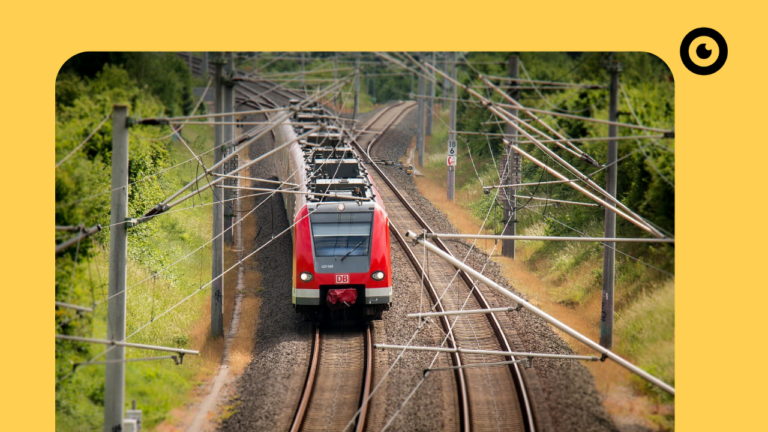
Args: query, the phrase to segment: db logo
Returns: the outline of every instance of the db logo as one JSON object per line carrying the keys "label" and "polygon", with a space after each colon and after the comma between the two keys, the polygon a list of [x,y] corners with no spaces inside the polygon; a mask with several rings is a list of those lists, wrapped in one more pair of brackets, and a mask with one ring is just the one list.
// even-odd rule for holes
{"label": "db logo", "polygon": [[335,283],[338,284],[348,284],[349,282],[349,275],[347,274],[339,274],[335,275]]}

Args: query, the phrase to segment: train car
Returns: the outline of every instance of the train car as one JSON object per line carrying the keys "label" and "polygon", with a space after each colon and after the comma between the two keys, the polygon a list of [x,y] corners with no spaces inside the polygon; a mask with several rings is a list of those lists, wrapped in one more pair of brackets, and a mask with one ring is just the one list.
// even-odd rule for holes
{"label": "train car", "polygon": [[[342,130],[331,122],[333,118],[320,107],[311,107],[296,113],[290,125],[283,125],[280,130],[281,140],[297,140],[276,156],[276,166],[279,179],[296,192],[283,194],[288,216],[293,223],[293,273],[292,300],[295,310],[314,322],[348,318],[369,320],[381,319],[383,312],[390,307],[393,296],[388,215],[371,176],[348,144]],[[300,141],[295,139],[322,124],[324,129],[310,134]]]}

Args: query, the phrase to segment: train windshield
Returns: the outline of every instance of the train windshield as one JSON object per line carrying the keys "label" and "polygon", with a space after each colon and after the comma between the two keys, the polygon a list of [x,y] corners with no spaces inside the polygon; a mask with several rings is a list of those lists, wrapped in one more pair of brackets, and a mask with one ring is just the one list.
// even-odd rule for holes
{"label": "train windshield", "polygon": [[365,213],[361,212],[353,213],[338,212],[340,213],[314,213],[310,215],[310,223],[312,231],[315,255],[319,257],[348,256],[365,256],[369,254],[371,230],[373,217],[373,212]]}

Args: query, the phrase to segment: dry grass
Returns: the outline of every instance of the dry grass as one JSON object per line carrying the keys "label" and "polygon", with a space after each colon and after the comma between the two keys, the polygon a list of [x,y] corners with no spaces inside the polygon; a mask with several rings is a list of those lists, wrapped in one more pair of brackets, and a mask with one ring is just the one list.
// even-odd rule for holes
{"label": "dry grass", "polygon": [[[209,382],[215,375],[222,360],[226,338],[210,338],[211,299],[209,295],[203,306],[200,318],[194,324],[190,333],[190,338],[193,346],[199,349],[202,362],[197,379],[201,384],[190,392],[189,399],[192,403],[172,411],[166,420],[154,430],[166,432],[185,430],[191,423],[195,414],[194,408],[206,395],[210,388]],[[251,361],[260,307],[260,300],[256,295],[261,286],[261,275],[256,268],[256,256],[241,263],[244,269],[243,290],[239,327],[228,351],[231,379],[242,373]],[[237,293],[237,270],[235,269],[224,275],[224,325],[225,331],[229,330],[234,310]],[[252,214],[241,221],[244,251],[253,250],[256,228],[256,216]],[[227,269],[236,264],[240,255],[233,247],[225,246],[224,255],[224,268]],[[255,205],[255,197],[242,199],[243,214],[247,214]],[[246,156],[243,151],[239,156],[247,162]]]}
{"label": "dry grass", "polygon": [[[256,258],[255,256],[243,262],[244,269],[243,280],[243,296],[241,300],[241,312],[238,330],[229,350],[229,361],[231,373],[239,375],[252,360],[252,354],[255,342],[255,337],[261,303],[256,294],[261,288],[262,278],[256,267]],[[257,227],[255,215],[251,214],[243,219],[242,225],[243,247],[245,251],[253,250]],[[246,213],[255,206],[255,197],[243,199],[242,208]]]}

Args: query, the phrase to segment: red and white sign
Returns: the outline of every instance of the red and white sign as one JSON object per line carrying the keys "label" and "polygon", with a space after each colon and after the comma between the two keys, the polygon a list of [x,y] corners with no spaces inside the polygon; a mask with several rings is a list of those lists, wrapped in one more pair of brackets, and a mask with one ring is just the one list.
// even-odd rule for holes
{"label": "red and white sign", "polygon": [[339,274],[335,275],[335,283],[338,284],[348,284],[349,282],[349,275],[347,274]]}
{"label": "red and white sign", "polygon": [[456,160],[457,160],[456,156],[448,156],[447,159],[447,166],[456,166]]}

